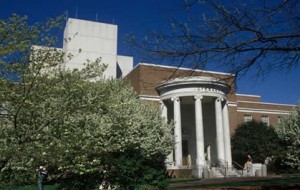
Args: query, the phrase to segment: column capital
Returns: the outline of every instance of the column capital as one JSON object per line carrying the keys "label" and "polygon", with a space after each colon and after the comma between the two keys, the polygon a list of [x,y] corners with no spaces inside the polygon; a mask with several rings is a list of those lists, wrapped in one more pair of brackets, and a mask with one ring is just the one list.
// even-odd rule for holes
{"label": "column capital", "polygon": [[226,106],[224,105],[228,106],[228,102],[227,99],[224,99],[224,104],[223,102],[224,106]]}
{"label": "column capital", "polygon": [[225,99],[221,97],[217,97],[215,101],[220,102],[218,101],[223,102],[224,100]]}
{"label": "column capital", "polygon": [[180,101],[180,97],[175,96],[177,97],[173,97],[172,96],[171,101]]}
{"label": "column capital", "polygon": [[198,99],[202,100],[200,99],[203,99],[203,96],[201,95],[195,95],[194,98],[194,100]]}

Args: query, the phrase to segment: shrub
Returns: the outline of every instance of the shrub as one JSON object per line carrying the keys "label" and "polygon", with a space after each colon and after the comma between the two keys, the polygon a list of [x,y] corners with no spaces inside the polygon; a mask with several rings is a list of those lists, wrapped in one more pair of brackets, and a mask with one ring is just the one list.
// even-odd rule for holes
{"label": "shrub", "polygon": [[242,165],[246,162],[247,155],[251,155],[253,162],[263,163],[267,156],[273,156],[275,158],[282,154],[284,150],[281,144],[281,142],[276,133],[273,127],[267,125],[261,122],[252,121],[239,125],[231,139],[232,150],[232,154],[233,160],[237,162]]}

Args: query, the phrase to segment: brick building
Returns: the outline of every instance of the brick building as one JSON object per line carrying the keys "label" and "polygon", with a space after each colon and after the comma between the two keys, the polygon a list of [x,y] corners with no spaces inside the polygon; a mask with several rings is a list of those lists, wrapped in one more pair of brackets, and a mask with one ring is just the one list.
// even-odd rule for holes
{"label": "brick building", "polygon": [[186,68],[179,68],[175,67],[141,63],[134,68],[124,79],[129,80],[133,88],[139,95],[141,99],[142,99],[159,103],[159,94],[156,88],[162,83],[179,77],[202,76],[214,77],[220,79],[225,80],[230,87],[230,91],[227,95],[228,101],[230,128],[231,135],[237,126],[242,123],[251,120],[261,121],[273,126],[277,124],[281,117],[286,114],[289,114],[291,110],[295,105],[269,103],[261,102],[261,97],[257,95],[237,94],[235,90],[235,86],[233,78],[234,76],[228,73],[215,72],[199,70],[193,70]]}
{"label": "brick building", "polygon": [[204,168],[210,166],[214,163],[222,162],[230,167],[232,162],[230,136],[234,131],[238,124],[254,119],[272,125],[276,124],[282,115],[289,113],[294,105],[284,105],[264,103],[260,101],[260,96],[237,94],[235,90],[234,76],[230,73],[196,70],[151,64],[141,63],[137,65],[133,68],[133,57],[117,55],[117,25],[107,24],[76,19],[68,19],[65,30],[64,37],[67,38],[72,37],[72,40],[64,45],[62,49],[66,54],[71,53],[75,54],[81,48],[81,53],[76,55],[74,59],[68,60],[63,64],[63,68],[82,68],[84,60],[88,59],[92,61],[98,57],[102,57],[102,62],[108,65],[108,70],[104,73],[106,77],[115,78],[123,77],[130,83],[141,99],[153,102],[161,107],[162,117],[169,121],[173,120],[175,125],[174,134],[176,143],[173,151],[168,157],[168,169],[179,171],[188,166],[195,177],[202,177]]}
{"label": "brick building", "polygon": [[230,136],[239,124],[252,120],[262,121],[270,125],[275,125],[283,115],[291,113],[290,112],[294,105],[287,105],[273,104],[261,102],[260,96],[252,95],[237,94],[235,90],[234,75],[226,73],[198,70],[193,70],[186,68],[180,68],[150,64],[140,63],[124,78],[130,82],[133,88],[139,95],[141,99],[153,102],[161,106],[162,116],[168,120],[173,120],[175,124],[174,135],[176,144],[173,151],[168,157],[168,169],[179,173],[182,168],[191,168],[192,175],[199,178],[203,177],[203,169],[208,166],[221,162],[231,167],[232,162]]}

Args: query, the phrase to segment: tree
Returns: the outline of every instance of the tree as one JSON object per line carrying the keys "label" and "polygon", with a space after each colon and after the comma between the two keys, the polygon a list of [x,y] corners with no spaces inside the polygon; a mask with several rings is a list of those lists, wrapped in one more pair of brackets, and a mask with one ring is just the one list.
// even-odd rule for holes
{"label": "tree", "polygon": [[[1,130],[0,166],[1,172],[15,154],[14,150],[23,149],[16,146],[30,142],[33,135],[40,131],[43,126],[37,121],[35,112],[28,112],[28,110],[36,110],[34,102],[27,101],[29,99],[36,98],[35,101],[41,100],[37,93],[35,98],[30,96],[33,89],[41,85],[39,82],[45,78],[41,77],[41,72],[43,68],[48,68],[56,65],[62,62],[63,54],[56,49],[52,49],[51,52],[44,48],[37,49],[35,54],[31,54],[33,45],[41,45],[50,47],[56,43],[55,38],[49,35],[49,32],[54,32],[59,21],[51,20],[45,25],[40,24],[28,25],[26,16],[13,15],[6,20],[0,20],[0,82],[1,88],[0,90],[1,120],[0,124]],[[44,64],[47,60],[48,65]],[[48,32],[42,33],[47,30]]]}
{"label": "tree", "polygon": [[[41,164],[48,168],[50,180],[58,182],[68,189],[88,189],[106,180],[125,189],[130,187],[135,188],[140,185],[147,184],[155,184],[155,180],[162,180],[164,158],[171,150],[173,145],[172,126],[164,122],[157,108],[143,103],[127,84],[121,80],[103,78],[102,74],[107,66],[100,64],[100,58],[94,62],[87,62],[85,68],[81,70],[65,70],[60,67],[66,57],[62,51],[53,47],[55,41],[48,32],[57,24],[55,20],[49,21],[45,27],[40,25],[28,26],[25,17],[13,16],[5,21],[0,21],[4,28],[1,32],[0,61],[1,72],[0,83],[1,87],[0,100],[1,109],[0,122],[0,181],[7,184],[34,183],[34,170]],[[132,171],[136,171],[135,167],[128,167],[123,170],[118,168],[122,160],[130,161],[134,164],[138,163],[139,175],[132,175]],[[143,180],[144,176],[150,175],[149,170],[145,171],[143,167],[151,169],[154,175],[147,180]],[[119,178],[130,175],[129,179],[123,181]],[[43,45],[32,49],[33,45]],[[24,37],[24,44],[17,42],[22,42]]]}
{"label": "tree", "polygon": [[294,108],[294,109],[290,115],[287,115],[282,118],[280,122],[276,128],[276,131],[279,137],[284,143],[286,149],[285,153],[282,158],[283,162],[282,164],[289,166],[296,169],[299,169],[300,159],[300,105],[299,105]]}
{"label": "tree", "polygon": [[280,155],[285,148],[281,145],[281,141],[278,137],[276,133],[274,128],[265,124],[261,122],[252,121],[250,122],[244,123],[240,125],[236,129],[234,134],[231,139],[232,151],[233,160],[238,162],[240,164],[244,164],[247,158],[247,154],[252,156],[254,162],[260,163],[264,163],[264,160],[268,157]]}
{"label": "tree", "polygon": [[133,35],[127,40],[134,46],[146,51],[147,56],[164,61],[169,64],[173,63],[179,67],[184,65],[194,69],[216,68],[218,70],[225,70],[238,76],[252,69],[256,69],[255,74],[261,75],[276,69],[290,69],[299,65],[300,51],[300,12],[300,2],[297,0],[279,0],[271,1],[251,0],[246,2],[238,0],[225,1],[215,0],[184,0],[181,7],[177,13],[180,17],[171,22],[171,29],[166,32],[162,31],[157,31],[148,36],[143,40],[136,39]]}

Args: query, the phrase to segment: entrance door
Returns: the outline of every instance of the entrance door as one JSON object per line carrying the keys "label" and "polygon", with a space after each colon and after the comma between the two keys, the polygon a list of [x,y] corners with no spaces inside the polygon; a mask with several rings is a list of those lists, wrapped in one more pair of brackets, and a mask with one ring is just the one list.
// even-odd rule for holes
{"label": "entrance door", "polygon": [[182,164],[184,166],[190,166],[191,164],[191,159],[189,154],[188,145],[188,140],[182,140],[182,155],[183,153]]}

